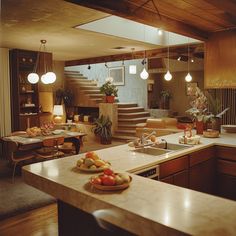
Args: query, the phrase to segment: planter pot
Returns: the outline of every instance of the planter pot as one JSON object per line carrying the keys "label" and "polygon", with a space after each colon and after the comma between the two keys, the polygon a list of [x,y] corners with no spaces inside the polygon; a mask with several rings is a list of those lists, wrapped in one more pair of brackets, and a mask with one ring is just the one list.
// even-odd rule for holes
{"label": "planter pot", "polygon": [[105,144],[106,145],[111,144],[111,142],[112,138],[107,138],[109,139],[102,137],[100,137],[100,140],[101,144]]}
{"label": "planter pot", "polygon": [[115,99],[115,96],[106,96],[106,102],[109,103],[114,103]]}
{"label": "planter pot", "polygon": [[221,132],[221,118],[217,117],[213,117],[211,120],[211,128],[214,130]]}
{"label": "planter pot", "polygon": [[203,134],[203,131],[207,129],[207,126],[205,122],[201,121],[197,121],[195,122],[196,128],[196,133],[199,134]]}

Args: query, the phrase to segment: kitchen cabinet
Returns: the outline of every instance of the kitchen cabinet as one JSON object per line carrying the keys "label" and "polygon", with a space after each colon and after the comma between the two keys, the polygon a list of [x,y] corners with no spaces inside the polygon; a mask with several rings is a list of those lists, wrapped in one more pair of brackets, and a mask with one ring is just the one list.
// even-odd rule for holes
{"label": "kitchen cabinet", "polygon": [[217,195],[231,199],[236,200],[236,148],[224,147],[217,146],[216,148],[217,162]]}
{"label": "kitchen cabinet", "polygon": [[188,177],[188,156],[183,156],[160,164],[160,181],[178,186],[188,188],[189,184]]}
{"label": "kitchen cabinet", "polygon": [[214,147],[211,147],[189,154],[189,188],[193,190],[194,190],[211,194],[214,194],[216,191],[216,164],[215,151]]}

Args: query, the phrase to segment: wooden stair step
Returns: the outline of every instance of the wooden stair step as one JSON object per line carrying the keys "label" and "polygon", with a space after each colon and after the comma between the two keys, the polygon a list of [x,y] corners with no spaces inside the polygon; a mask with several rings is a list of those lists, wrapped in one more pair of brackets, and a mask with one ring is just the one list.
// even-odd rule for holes
{"label": "wooden stair step", "polygon": [[126,107],[124,108],[118,108],[118,113],[123,113],[136,112],[140,112],[144,111],[144,108],[142,107]]}
{"label": "wooden stair step", "polygon": [[65,69],[64,74],[78,74],[76,75],[81,74],[79,71],[70,71],[66,70]]}
{"label": "wooden stair step", "polygon": [[65,76],[65,79],[68,81],[75,81],[79,80],[84,81],[88,80],[88,78],[82,75],[80,76],[73,77],[67,76]]}
{"label": "wooden stair step", "polygon": [[125,124],[118,123],[118,129],[127,129],[125,128],[130,129],[134,129],[138,126],[135,124],[127,124],[123,123]]}
{"label": "wooden stair step", "polygon": [[128,113],[120,113],[118,114],[118,118],[132,118],[145,117],[150,116],[150,113],[148,112],[144,112],[146,111],[142,112]]}
{"label": "wooden stair step", "polygon": [[139,106],[135,103],[118,103],[118,108],[123,108],[132,107],[136,107]]}
{"label": "wooden stair step", "polygon": [[81,86],[97,86],[97,83],[96,82],[84,81],[86,82],[76,81],[72,81],[74,82],[69,82],[72,86],[76,85]]}

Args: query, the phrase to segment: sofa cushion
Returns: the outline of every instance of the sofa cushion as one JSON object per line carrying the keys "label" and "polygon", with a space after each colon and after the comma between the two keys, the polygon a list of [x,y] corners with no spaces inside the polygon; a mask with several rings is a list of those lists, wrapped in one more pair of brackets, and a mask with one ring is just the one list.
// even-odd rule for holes
{"label": "sofa cushion", "polygon": [[159,119],[155,118],[157,119],[147,119],[147,123],[146,127],[151,128],[166,128],[166,125],[164,120],[163,119]]}

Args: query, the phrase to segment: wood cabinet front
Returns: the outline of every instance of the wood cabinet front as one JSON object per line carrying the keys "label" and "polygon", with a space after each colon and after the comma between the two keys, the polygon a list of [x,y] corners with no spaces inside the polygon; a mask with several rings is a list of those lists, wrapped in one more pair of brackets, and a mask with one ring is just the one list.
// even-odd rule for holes
{"label": "wood cabinet front", "polygon": [[228,198],[234,200],[236,200],[236,148],[218,146],[216,147],[217,163],[217,195]]}
{"label": "wood cabinet front", "polygon": [[171,184],[176,185],[182,187],[188,188],[188,156],[183,156],[160,164],[160,181]]}

